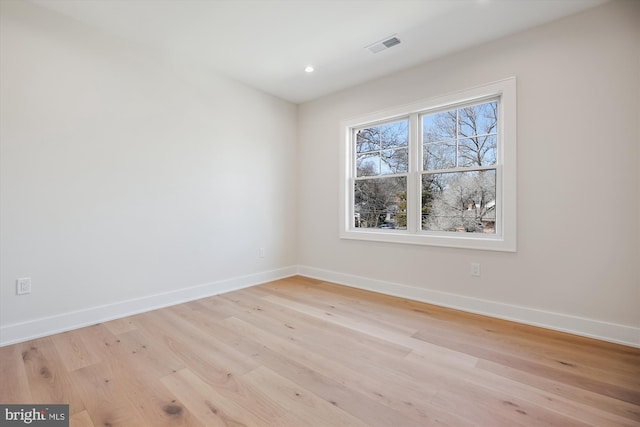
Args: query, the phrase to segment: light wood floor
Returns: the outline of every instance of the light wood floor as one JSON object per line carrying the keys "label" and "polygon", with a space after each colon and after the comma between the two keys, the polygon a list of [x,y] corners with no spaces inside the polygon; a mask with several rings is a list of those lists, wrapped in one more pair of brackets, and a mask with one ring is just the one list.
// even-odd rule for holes
{"label": "light wood floor", "polygon": [[0,348],[0,403],[70,403],[71,426],[115,427],[202,426],[276,426],[281,427],[403,426],[599,426],[640,426],[640,349],[625,347],[343,287],[300,277],[296,277],[11,346]]}

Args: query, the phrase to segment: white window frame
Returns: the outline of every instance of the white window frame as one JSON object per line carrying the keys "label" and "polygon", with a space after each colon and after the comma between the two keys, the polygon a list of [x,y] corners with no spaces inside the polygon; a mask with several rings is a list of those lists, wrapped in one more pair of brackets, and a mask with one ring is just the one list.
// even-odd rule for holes
{"label": "white window frame", "polygon": [[[512,77],[500,81],[445,95],[432,98],[343,121],[341,125],[340,174],[340,238],[384,242],[512,252],[516,252],[516,78]],[[498,129],[496,166],[496,234],[426,231],[421,229],[419,203],[421,191],[422,159],[422,142],[420,136],[420,116],[426,113],[449,110],[461,105],[480,102],[486,100],[498,100]],[[354,224],[354,209],[355,151],[353,139],[354,129],[383,122],[409,117],[409,170],[407,180],[407,230],[356,228]]]}

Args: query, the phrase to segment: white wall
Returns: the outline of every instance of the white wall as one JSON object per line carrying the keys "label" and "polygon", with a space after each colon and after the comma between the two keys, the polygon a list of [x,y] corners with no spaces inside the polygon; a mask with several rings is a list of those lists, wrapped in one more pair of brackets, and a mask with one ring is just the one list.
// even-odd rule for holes
{"label": "white wall", "polygon": [[[614,2],[586,12],[469,50],[299,106],[300,185],[298,246],[302,274],[458,307],[640,346],[640,227],[640,129],[638,125],[640,106],[640,2]],[[341,120],[491,82],[511,76],[517,76],[518,104],[518,253],[504,253],[340,240],[338,236],[338,194],[339,124]],[[470,261],[482,263],[482,278],[469,277]]]}
{"label": "white wall", "polygon": [[[87,28],[78,23],[25,2],[2,2],[0,32],[1,213],[0,344],[36,335],[231,288],[248,285],[295,272],[296,254],[296,197],[295,174],[296,140],[296,106],[203,70],[199,73],[185,65],[164,63],[146,54],[143,50]],[[32,277],[33,293],[27,296],[15,296],[15,279]],[[267,249],[265,258],[258,258],[259,247]]]}

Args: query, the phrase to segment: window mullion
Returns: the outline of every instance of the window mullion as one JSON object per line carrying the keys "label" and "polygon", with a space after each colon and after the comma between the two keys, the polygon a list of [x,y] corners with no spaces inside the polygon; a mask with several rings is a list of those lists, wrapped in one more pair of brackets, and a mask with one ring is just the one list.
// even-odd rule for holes
{"label": "window mullion", "polygon": [[419,183],[420,169],[420,162],[421,150],[418,114],[411,114],[409,117],[409,172],[407,178],[407,231],[411,233],[416,233],[419,229],[419,225],[420,217],[419,213],[420,199],[420,187]]}
{"label": "window mullion", "polygon": [[457,169],[459,166],[459,159],[460,155],[459,151],[460,149],[459,142],[459,109],[460,108],[456,109],[456,115],[455,134],[456,154],[456,158],[455,163]]}

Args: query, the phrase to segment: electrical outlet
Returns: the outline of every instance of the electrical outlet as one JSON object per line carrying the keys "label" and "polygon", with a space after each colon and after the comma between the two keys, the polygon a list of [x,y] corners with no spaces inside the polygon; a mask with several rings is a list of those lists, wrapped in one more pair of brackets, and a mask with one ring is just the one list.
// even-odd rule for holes
{"label": "electrical outlet", "polygon": [[264,258],[265,256],[265,249],[266,248],[263,247],[259,248],[259,256],[260,258]]}
{"label": "electrical outlet", "polygon": [[16,291],[17,295],[19,295],[30,294],[31,292],[32,287],[31,282],[31,278],[20,278],[16,280]]}
{"label": "electrical outlet", "polygon": [[471,276],[476,277],[480,277],[481,275],[481,270],[480,263],[479,263],[474,262],[470,264],[470,268]]}

